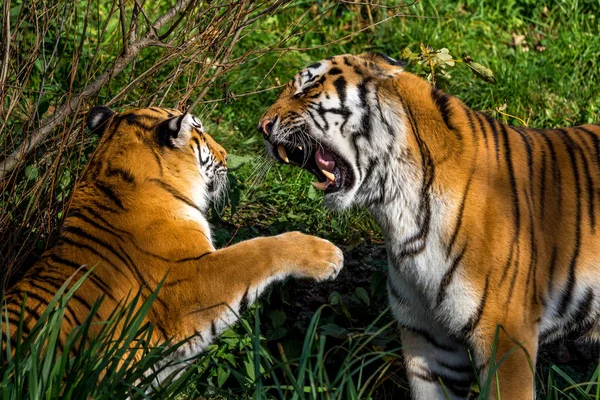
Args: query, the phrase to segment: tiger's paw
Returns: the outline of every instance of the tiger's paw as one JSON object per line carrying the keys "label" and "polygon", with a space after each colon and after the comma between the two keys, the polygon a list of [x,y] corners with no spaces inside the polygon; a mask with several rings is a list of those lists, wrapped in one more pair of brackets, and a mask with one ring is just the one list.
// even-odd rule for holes
{"label": "tiger's paw", "polygon": [[299,232],[289,232],[281,235],[287,241],[293,243],[294,250],[294,254],[289,254],[294,265],[291,275],[298,278],[311,278],[317,281],[333,280],[337,277],[343,266],[343,262],[344,258],[342,250],[327,240],[314,236],[303,234]]}

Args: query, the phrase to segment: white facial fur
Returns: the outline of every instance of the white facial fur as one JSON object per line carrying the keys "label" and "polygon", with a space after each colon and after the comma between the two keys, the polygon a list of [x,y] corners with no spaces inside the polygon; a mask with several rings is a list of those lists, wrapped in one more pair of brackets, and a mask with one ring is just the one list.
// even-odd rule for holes
{"label": "white facial fur", "polygon": [[369,175],[369,167],[375,159],[382,162],[398,147],[396,142],[405,136],[405,128],[401,121],[401,111],[378,97],[377,90],[378,79],[371,77],[367,80],[362,77],[354,79],[358,84],[350,83],[344,74],[335,73],[341,61],[326,60],[313,65],[302,71],[294,78],[295,95],[303,94],[318,82],[320,78],[327,74],[335,89],[323,91],[319,97],[306,99],[304,112],[302,116],[308,135],[326,149],[331,150],[345,161],[347,167],[351,169],[354,179],[353,185],[326,195],[325,200],[328,207],[334,209],[345,209],[355,204],[367,205],[381,194],[380,187],[372,188],[371,185],[380,186],[382,177]]}

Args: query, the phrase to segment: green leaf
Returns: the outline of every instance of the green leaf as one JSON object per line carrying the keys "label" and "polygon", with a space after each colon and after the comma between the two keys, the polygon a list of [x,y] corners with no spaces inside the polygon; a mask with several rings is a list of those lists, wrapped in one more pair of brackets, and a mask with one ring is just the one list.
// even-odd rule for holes
{"label": "green leaf", "polygon": [[275,341],[283,339],[286,336],[288,332],[286,328],[284,327],[280,327],[270,332],[271,333],[267,336],[267,340],[271,341]]}
{"label": "green leaf", "polygon": [[247,163],[251,163],[254,159],[254,157],[250,156],[242,156],[231,154],[228,157],[227,161],[227,165],[228,169],[234,169],[238,168]]}
{"label": "green leaf", "polygon": [[26,167],[25,171],[25,175],[28,181],[29,180],[36,180],[39,176],[39,171],[36,165],[30,165]]}
{"label": "green leaf", "polygon": [[455,63],[452,56],[449,54],[449,50],[446,48],[442,48],[437,52],[436,57],[438,61],[438,62],[442,67],[446,65],[453,66],[455,65]]}
{"label": "green leaf", "polygon": [[419,57],[418,54],[412,52],[412,50],[408,47],[407,47],[402,51],[401,56],[401,58],[404,59],[413,60],[418,58]]}
{"label": "green leaf", "polygon": [[223,366],[219,366],[217,373],[217,381],[218,387],[222,387],[228,378],[230,376],[231,372],[227,367],[227,369],[222,367]]}
{"label": "green leaf", "polygon": [[336,291],[334,291],[330,294],[329,299],[329,303],[332,305],[336,305],[340,304],[342,300],[341,297],[340,293]]}
{"label": "green leaf", "polygon": [[244,360],[245,371],[249,380],[249,381],[254,382],[256,377],[255,374],[255,369],[254,364],[252,358]]}
{"label": "green leaf", "polygon": [[331,323],[332,324],[327,324],[323,325],[320,327],[322,334],[336,337],[345,335],[348,331],[346,329],[335,324]]}
{"label": "green leaf", "polygon": [[367,290],[361,287],[357,287],[355,290],[355,293],[358,299],[359,298],[366,306],[370,305],[370,299]]}
{"label": "green leaf", "polygon": [[318,197],[318,193],[316,189],[311,185],[310,185],[308,189],[307,197],[311,200],[316,200]]}
{"label": "green leaf", "polygon": [[282,326],[285,323],[286,319],[286,314],[284,311],[276,310],[275,310],[270,312],[269,317],[271,321],[273,328],[278,328]]}
{"label": "green leaf", "polygon": [[473,61],[471,57],[467,54],[463,52],[462,58],[465,63],[471,70],[476,76],[485,81],[492,84],[496,84],[496,80],[492,70],[480,64]]}

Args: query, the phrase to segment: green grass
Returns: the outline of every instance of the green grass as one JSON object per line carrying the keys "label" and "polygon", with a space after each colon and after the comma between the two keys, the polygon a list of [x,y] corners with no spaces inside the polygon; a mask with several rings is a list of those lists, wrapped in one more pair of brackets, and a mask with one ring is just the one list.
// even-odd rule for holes
{"label": "green grass", "polygon": [[[231,187],[228,204],[212,214],[216,240],[220,246],[259,235],[298,230],[326,237],[345,247],[353,261],[351,279],[331,285],[289,282],[272,288],[261,305],[252,309],[237,326],[223,335],[186,375],[185,385],[176,389],[179,398],[288,398],[303,399],[338,398],[409,398],[398,355],[399,343],[386,308],[385,283],[386,262],[383,253],[374,251],[381,243],[380,230],[363,209],[336,215],[324,209],[320,195],[312,189],[308,173],[269,162],[263,155],[262,140],[255,127],[262,113],[276,99],[277,89],[232,99],[230,94],[242,94],[286,83],[301,67],[334,54],[379,51],[399,59],[406,46],[418,52],[420,42],[438,49],[445,46],[456,59],[465,51],[476,61],[492,69],[497,80],[496,86],[476,79],[463,64],[449,69],[450,77],[445,83],[446,91],[461,98],[471,108],[486,111],[507,122],[541,128],[600,122],[600,1],[555,1],[518,0],[501,1],[422,1],[399,11],[404,14],[345,40],[335,41],[368,25],[369,15],[365,6],[306,1],[266,19],[249,31],[234,51],[238,57],[250,49],[267,48],[288,32],[291,22],[306,12],[305,22],[309,27],[316,15],[322,15],[309,32],[287,43],[299,48],[316,48],[303,51],[272,51],[219,79],[206,96],[206,100],[228,99],[199,105],[193,112],[202,117],[209,130],[231,155]],[[571,367],[549,358],[537,369],[543,381],[538,385],[539,399],[598,399],[598,361]],[[58,177],[58,185],[52,199],[63,203],[94,145],[94,138]],[[21,197],[31,188],[42,171],[34,161],[23,174]],[[45,236],[21,243],[14,235],[14,248],[37,247],[37,256],[49,241]],[[43,216],[31,230],[39,229],[48,220],[57,225],[61,214],[42,211]],[[24,387],[37,380],[26,370],[19,370],[20,380],[10,387]],[[372,7],[371,16],[376,23],[393,11]],[[26,360],[40,359],[37,368],[41,372],[45,355],[31,352]],[[406,69],[425,76],[423,68],[412,61]],[[130,367],[130,385],[144,365]],[[506,117],[495,110],[506,103],[505,113],[519,118]],[[146,52],[141,62],[151,62],[154,52]],[[168,97],[163,105],[174,105],[178,99]],[[133,100],[127,99],[113,107],[126,107]],[[339,368],[347,361],[349,369]],[[54,388],[61,387],[57,378]]]}

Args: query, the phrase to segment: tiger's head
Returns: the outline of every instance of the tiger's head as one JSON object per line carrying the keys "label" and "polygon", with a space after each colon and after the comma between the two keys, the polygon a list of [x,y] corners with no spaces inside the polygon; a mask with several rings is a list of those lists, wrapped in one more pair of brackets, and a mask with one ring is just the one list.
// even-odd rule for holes
{"label": "tiger's head", "polygon": [[205,211],[210,203],[218,199],[225,189],[227,180],[227,152],[205,130],[199,119],[190,114],[184,114],[176,110],[153,107],[116,113],[106,107],[95,107],[88,113],[87,124],[91,131],[103,135],[94,156],[83,179],[95,182],[102,179],[113,192],[117,188],[120,196],[139,195],[145,182],[160,185],[174,192],[174,197],[184,197]]}
{"label": "tiger's head", "polygon": [[337,56],[312,64],[297,74],[285,88],[277,100],[265,113],[259,122],[258,129],[264,136],[267,151],[280,162],[296,164],[314,174],[319,181],[312,184],[317,188],[324,191],[326,205],[335,209],[344,209],[353,204],[368,205],[374,192],[372,186],[377,184],[373,178],[373,163],[385,163],[385,157],[395,144],[395,133],[400,127],[396,124],[398,108],[386,96],[385,92],[389,82],[403,71],[401,63],[384,55],[375,54]]}

